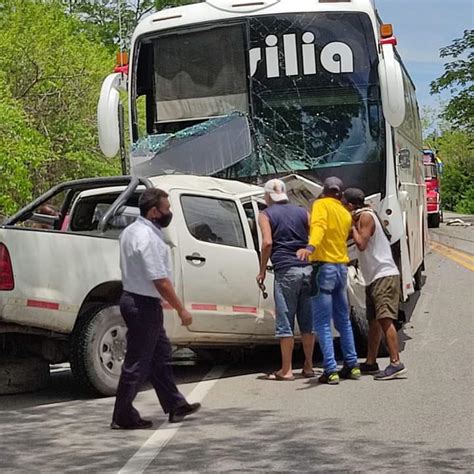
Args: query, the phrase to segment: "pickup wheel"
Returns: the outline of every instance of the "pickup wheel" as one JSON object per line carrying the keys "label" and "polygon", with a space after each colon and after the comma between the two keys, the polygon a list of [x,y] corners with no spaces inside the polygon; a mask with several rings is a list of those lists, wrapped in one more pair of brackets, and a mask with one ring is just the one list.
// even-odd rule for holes
{"label": "pickup wheel", "polygon": [[73,333],[71,344],[71,367],[73,374],[78,382],[87,389],[108,396],[115,395],[126,350],[126,326],[122,318],[118,305],[108,305],[94,308],[84,315]]}

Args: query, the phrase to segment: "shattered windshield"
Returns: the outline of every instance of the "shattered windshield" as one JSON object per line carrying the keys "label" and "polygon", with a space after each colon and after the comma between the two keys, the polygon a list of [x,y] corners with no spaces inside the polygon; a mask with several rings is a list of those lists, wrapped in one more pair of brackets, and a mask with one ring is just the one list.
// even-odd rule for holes
{"label": "shattered windshield", "polygon": [[[297,172],[319,182],[329,175],[339,175],[348,185],[361,187],[369,193],[382,191],[384,183],[384,155],[385,139],[377,72],[378,58],[372,25],[366,13],[334,13],[304,13],[273,16],[260,16],[239,20],[237,24],[222,24],[171,33],[143,42],[140,53],[142,60],[138,65],[137,94],[146,94],[146,137],[191,131],[205,121],[227,116],[237,111],[248,116],[253,140],[253,152],[246,158],[224,160],[212,156],[211,145],[209,159],[228,164],[224,169],[193,165],[193,169],[213,169],[216,176],[254,181],[270,176]],[[223,147],[216,146],[215,151],[220,153]]]}
{"label": "shattered windshield", "polygon": [[208,120],[174,133],[151,135],[138,140],[133,147],[134,164],[133,173],[139,176],[153,176],[167,174],[187,174],[211,176],[231,167],[250,156],[252,152],[252,144],[248,118],[239,112],[235,112],[228,115]]}

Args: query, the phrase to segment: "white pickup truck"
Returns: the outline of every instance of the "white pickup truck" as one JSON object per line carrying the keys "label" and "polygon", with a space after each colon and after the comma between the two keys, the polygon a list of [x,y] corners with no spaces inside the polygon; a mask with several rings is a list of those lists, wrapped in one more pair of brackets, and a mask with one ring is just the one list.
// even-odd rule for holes
{"label": "white pickup truck", "polygon": [[[275,343],[274,332],[273,275],[268,271],[265,299],[255,280],[259,267],[260,234],[256,223],[259,210],[264,206],[262,188],[241,182],[185,175],[148,178],[117,177],[80,180],[57,186],[8,219],[0,228],[0,351],[4,354],[35,354],[49,363],[70,362],[73,373],[82,385],[107,395],[115,392],[125,351],[125,328],[117,305],[122,289],[119,265],[118,237],[122,229],[138,216],[138,197],[146,187],[158,187],[169,193],[174,219],[166,231],[166,238],[172,250],[176,289],[193,316],[193,325],[182,327],[174,311],[165,305],[166,330],[174,345],[195,348],[238,347]],[[354,267],[350,267],[350,296],[354,322],[360,341],[364,341],[364,296],[362,284]],[[294,175],[286,179],[291,199],[305,206],[320,193],[320,186]],[[46,203],[57,207],[58,215],[48,215],[40,213]]]}

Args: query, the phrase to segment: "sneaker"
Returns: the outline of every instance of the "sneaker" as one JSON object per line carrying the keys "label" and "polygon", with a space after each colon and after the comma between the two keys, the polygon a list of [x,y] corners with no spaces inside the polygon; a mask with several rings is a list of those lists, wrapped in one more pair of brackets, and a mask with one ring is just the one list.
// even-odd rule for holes
{"label": "sneaker", "polygon": [[320,384],[325,384],[334,385],[339,384],[339,376],[337,372],[334,372],[330,374],[325,373],[324,371],[323,373],[319,378],[318,380]]}
{"label": "sneaker", "polygon": [[338,373],[339,377],[345,379],[349,379],[356,380],[360,379],[361,375],[361,371],[359,367],[357,366],[350,368],[348,366],[344,365],[340,371]]}
{"label": "sneaker", "polygon": [[361,363],[359,367],[362,375],[369,375],[378,374],[380,370],[378,363],[370,364],[363,362],[365,363]]}
{"label": "sneaker", "polygon": [[184,418],[197,412],[201,407],[201,403],[195,403],[189,404],[187,403],[184,405],[171,410],[169,414],[169,423],[177,423],[183,421]]}
{"label": "sneaker", "polygon": [[388,380],[395,379],[407,373],[407,369],[405,368],[404,364],[400,362],[401,363],[395,364],[390,363],[385,369],[374,376],[374,380]]}

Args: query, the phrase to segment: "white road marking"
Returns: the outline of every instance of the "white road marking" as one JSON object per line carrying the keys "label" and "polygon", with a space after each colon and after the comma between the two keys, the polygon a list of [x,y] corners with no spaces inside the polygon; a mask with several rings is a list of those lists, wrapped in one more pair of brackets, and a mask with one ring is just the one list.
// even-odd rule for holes
{"label": "white road marking", "polygon": [[[118,473],[119,474],[140,474],[150,465],[160,452],[172,439],[182,425],[179,423],[173,425],[166,421],[161,424],[156,430]],[[224,373],[227,367],[223,366],[219,366],[214,368],[209,372],[206,375],[191,392],[186,398],[191,402],[201,402]]]}

